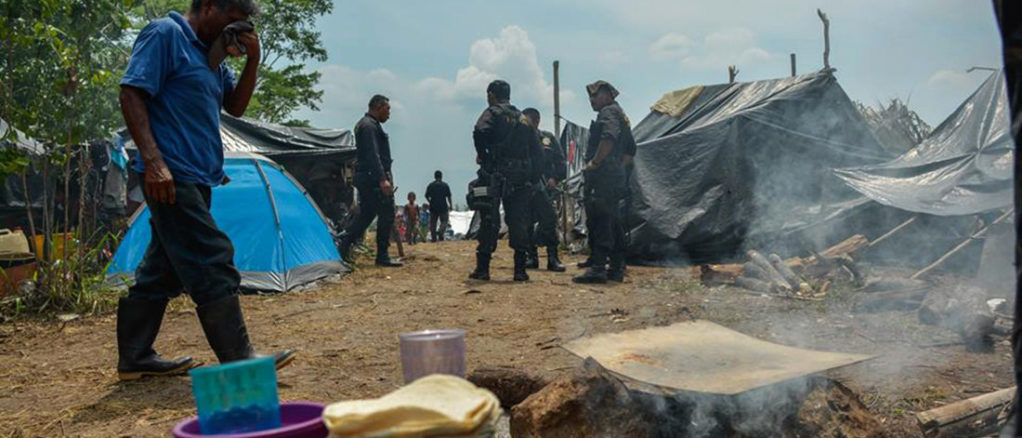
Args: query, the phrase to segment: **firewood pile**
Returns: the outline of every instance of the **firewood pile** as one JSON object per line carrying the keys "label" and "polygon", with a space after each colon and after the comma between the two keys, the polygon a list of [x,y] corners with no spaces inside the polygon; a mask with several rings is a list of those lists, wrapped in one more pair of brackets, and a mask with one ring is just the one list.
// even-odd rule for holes
{"label": "firewood pile", "polygon": [[746,251],[747,261],[743,263],[714,265],[708,264],[699,267],[701,281],[706,285],[734,285],[750,291],[798,299],[819,299],[827,295],[834,279],[841,276],[846,276],[858,287],[865,285],[865,279],[854,258],[858,251],[869,246],[869,241],[864,235],[855,235],[820,253],[813,253],[806,257],[796,257],[785,260],[773,253],[765,255],[761,251],[752,250]]}

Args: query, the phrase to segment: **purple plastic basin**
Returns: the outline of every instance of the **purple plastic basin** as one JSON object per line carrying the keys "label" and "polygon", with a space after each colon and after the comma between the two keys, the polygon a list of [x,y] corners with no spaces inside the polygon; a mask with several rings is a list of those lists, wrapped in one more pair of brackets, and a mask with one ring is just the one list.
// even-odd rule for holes
{"label": "purple plastic basin", "polygon": [[322,416],[325,406],[321,404],[310,402],[288,402],[280,404],[282,427],[270,430],[237,434],[228,434],[206,435],[201,434],[197,417],[193,417],[176,425],[172,432],[175,438],[221,437],[227,438],[328,438],[328,431],[322,420]]}

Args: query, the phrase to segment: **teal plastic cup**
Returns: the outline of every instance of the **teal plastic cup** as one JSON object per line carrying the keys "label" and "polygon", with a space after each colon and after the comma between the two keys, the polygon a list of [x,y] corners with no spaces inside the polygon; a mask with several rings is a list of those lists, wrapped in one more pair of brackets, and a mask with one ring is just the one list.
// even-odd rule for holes
{"label": "teal plastic cup", "polygon": [[281,427],[281,418],[277,386],[276,368],[273,357],[262,357],[215,366],[203,367],[190,370],[193,393],[197,408],[200,429],[203,434],[231,434],[261,431]]}

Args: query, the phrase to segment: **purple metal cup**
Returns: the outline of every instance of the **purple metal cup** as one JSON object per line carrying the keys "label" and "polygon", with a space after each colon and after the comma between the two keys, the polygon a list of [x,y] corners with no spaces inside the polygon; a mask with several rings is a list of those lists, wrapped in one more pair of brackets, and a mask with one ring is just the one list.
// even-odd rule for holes
{"label": "purple metal cup", "polygon": [[401,361],[404,380],[406,384],[426,376],[434,374],[447,374],[464,378],[466,371],[465,348],[465,331],[460,329],[451,329],[447,330],[429,330],[399,334]]}

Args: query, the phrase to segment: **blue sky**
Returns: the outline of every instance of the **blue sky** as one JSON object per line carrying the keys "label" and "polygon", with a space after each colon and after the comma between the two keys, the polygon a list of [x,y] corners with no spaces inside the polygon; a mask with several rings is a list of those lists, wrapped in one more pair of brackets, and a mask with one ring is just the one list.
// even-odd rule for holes
{"label": "blue sky", "polygon": [[330,59],[309,67],[323,73],[320,85],[325,92],[320,111],[302,110],[297,115],[323,127],[351,127],[364,112],[369,97],[376,92],[390,96],[394,107],[393,119],[384,126],[391,136],[400,201],[410,189],[421,194],[436,168],[444,170],[457,202],[464,204],[465,187],[475,170],[470,128],[485,105],[485,84],[497,77],[512,83],[512,102],[520,107],[535,106],[544,114],[543,127],[552,131],[552,61],[561,60],[562,116],[585,125],[594,116],[584,96],[584,85],[597,79],[610,80],[622,93],[619,100],[634,123],[640,121],[663,93],[693,85],[727,82],[726,65],[737,65],[741,82],[789,75],[789,53],[796,53],[800,74],[822,68],[822,26],[815,9],[823,9],[831,18],[831,62],[839,82],[851,98],[872,104],[899,96],[935,127],[984,80],[986,72],[965,73],[970,66],[999,66],[1000,43],[990,2],[973,0],[858,0],[854,1],[772,0],[697,1],[693,0],[561,0],[501,2],[481,0],[351,0],[335,2],[334,13],[318,21]]}

